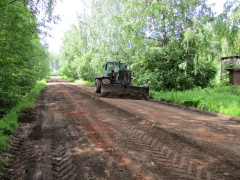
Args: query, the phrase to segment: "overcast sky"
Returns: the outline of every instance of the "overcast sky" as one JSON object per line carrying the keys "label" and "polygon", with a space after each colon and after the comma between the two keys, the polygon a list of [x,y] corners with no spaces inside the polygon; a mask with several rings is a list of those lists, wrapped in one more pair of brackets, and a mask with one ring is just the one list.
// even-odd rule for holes
{"label": "overcast sky", "polygon": [[[51,33],[52,37],[47,38],[46,40],[49,45],[49,51],[54,53],[58,53],[61,45],[64,34],[65,31],[69,30],[72,24],[77,24],[77,14],[81,14],[83,11],[85,7],[81,0],[61,0],[64,2],[60,2],[58,3],[56,8],[55,9],[55,13],[60,15],[61,17],[61,21],[57,24],[53,24],[51,25],[52,29]],[[209,5],[210,4],[214,3],[216,4],[214,8],[213,7],[213,11],[219,14],[219,13],[223,12],[223,4],[227,1],[225,0],[208,0]]]}

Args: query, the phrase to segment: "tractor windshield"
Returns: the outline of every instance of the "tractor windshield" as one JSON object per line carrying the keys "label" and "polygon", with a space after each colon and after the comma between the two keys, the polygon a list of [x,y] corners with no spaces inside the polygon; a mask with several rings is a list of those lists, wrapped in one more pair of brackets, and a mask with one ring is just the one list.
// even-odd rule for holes
{"label": "tractor windshield", "polygon": [[[112,69],[115,73],[119,71],[119,62],[110,62],[108,63],[107,64],[107,68],[108,72],[112,72]],[[125,67],[124,63],[120,63],[120,69],[124,69]]]}

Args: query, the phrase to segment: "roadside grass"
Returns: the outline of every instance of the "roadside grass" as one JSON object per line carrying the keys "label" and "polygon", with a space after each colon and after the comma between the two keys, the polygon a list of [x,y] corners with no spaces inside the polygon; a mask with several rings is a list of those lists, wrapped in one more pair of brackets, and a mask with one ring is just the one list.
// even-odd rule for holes
{"label": "roadside grass", "polygon": [[[29,108],[33,107],[37,97],[39,96],[44,87],[46,83],[50,77],[46,77],[46,78],[38,82],[30,92],[25,96],[22,99],[15,107],[13,107],[11,111],[1,119],[0,120],[0,151],[5,150],[9,147],[8,142],[9,144],[10,139],[9,135],[15,131],[16,131],[19,126],[18,122],[18,118],[21,114],[21,111],[27,108]],[[0,164],[1,166],[1,162],[2,162],[6,161],[0,157]]]}
{"label": "roadside grass", "polygon": [[69,81],[74,82],[75,82],[76,79],[72,77],[65,76],[61,76],[61,78],[62,78]]}
{"label": "roadside grass", "polygon": [[154,91],[150,91],[150,97],[156,100],[158,100],[173,103],[195,108],[199,109],[213,112],[236,117],[240,117],[240,97],[239,99],[240,91],[240,86],[236,85],[232,85],[234,86],[217,86],[213,88],[204,88],[206,89],[196,88],[191,90],[181,91],[162,91],[158,92]]}
{"label": "roadside grass", "polygon": [[64,76],[60,76],[64,79],[72,82],[76,82],[77,83],[86,85],[91,86],[93,87],[95,84],[95,82],[85,81],[81,79],[75,79],[71,77]]}
{"label": "roadside grass", "polygon": [[80,84],[84,84],[89,86],[93,86],[91,87],[95,86],[95,82],[91,82],[82,80],[80,79],[81,80],[76,80],[75,82]]}

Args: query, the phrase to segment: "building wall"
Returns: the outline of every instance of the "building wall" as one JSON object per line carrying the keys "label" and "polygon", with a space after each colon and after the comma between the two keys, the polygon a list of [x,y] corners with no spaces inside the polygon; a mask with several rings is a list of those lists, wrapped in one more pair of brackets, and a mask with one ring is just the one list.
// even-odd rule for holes
{"label": "building wall", "polygon": [[[231,57],[222,57],[221,60],[221,80],[228,78],[229,78],[229,81],[230,84],[236,84],[240,85],[239,79],[240,65],[240,56],[233,56]],[[229,73],[229,77],[228,76],[227,70]]]}
{"label": "building wall", "polygon": [[233,74],[233,84],[235,84],[240,85],[240,72],[238,71],[234,71]]}

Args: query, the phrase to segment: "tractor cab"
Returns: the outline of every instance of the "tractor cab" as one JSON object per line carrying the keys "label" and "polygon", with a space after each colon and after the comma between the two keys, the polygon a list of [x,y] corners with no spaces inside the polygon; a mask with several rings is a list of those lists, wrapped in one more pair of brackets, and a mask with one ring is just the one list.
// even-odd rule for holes
{"label": "tractor cab", "polygon": [[104,76],[112,76],[113,73],[117,74],[119,71],[120,70],[125,70],[127,68],[127,64],[126,63],[114,62],[107,62],[104,66]]}

